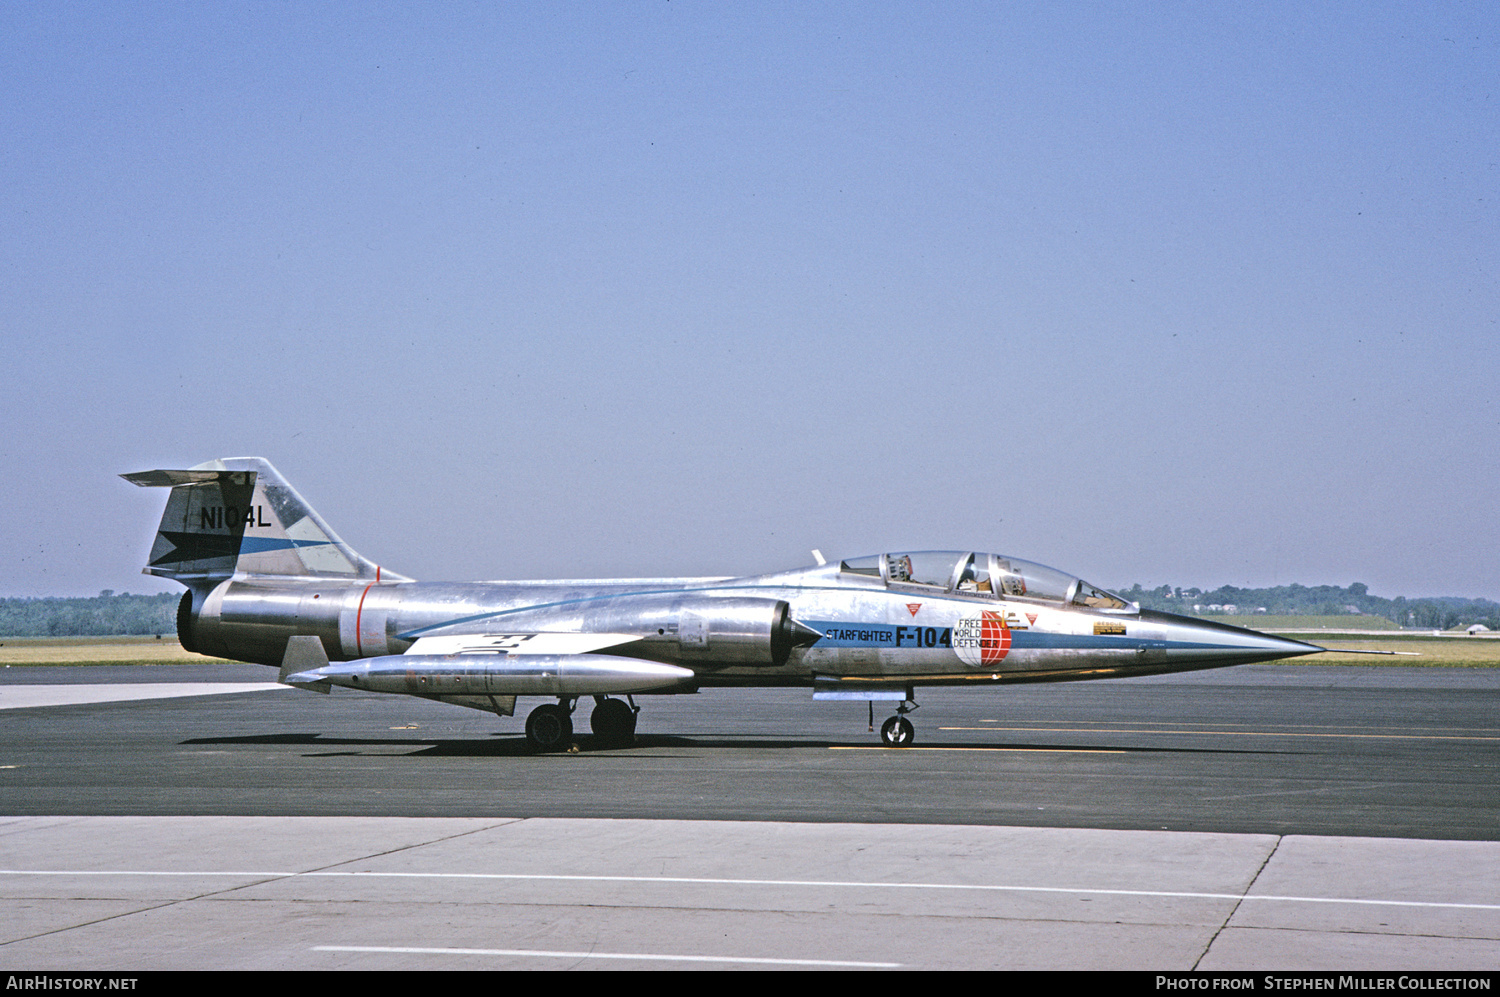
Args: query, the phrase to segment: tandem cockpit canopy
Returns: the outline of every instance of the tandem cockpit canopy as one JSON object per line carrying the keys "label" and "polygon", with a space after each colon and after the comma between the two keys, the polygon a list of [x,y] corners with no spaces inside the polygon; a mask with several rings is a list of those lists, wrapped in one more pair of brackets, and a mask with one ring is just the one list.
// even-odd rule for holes
{"label": "tandem cockpit canopy", "polygon": [[953,551],[925,551],[874,555],[841,561],[840,572],[879,578],[889,586],[918,589],[936,589],[952,594],[992,598],[1019,598],[1064,603],[1107,611],[1135,612],[1137,607],[1116,595],[1061,571],[1025,560],[990,553]]}

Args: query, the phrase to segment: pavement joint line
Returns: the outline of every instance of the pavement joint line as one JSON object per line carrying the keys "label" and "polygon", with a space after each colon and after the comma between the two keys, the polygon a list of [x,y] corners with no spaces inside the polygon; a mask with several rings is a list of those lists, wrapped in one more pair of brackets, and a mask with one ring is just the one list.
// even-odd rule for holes
{"label": "pavement joint line", "polygon": [[[69,925],[28,937],[7,940],[4,944],[31,940],[120,919],[184,904],[204,901],[226,896],[243,890],[256,888],[292,876],[323,875],[337,874],[319,870],[309,872],[285,874],[267,873],[249,875],[250,882],[238,884],[222,890],[214,890],[191,896],[174,898],[153,906],[106,916],[96,920],[75,925]],[[419,847],[439,841],[446,841],[482,830],[488,830],[525,820],[523,818],[504,819],[499,824],[457,833],[348,860],[334,865],[342,865],[351,862],[365,861],[398,853],[413,847]],[[154,873],[127,873],[131,875],[151,875]]]}
{"label": "pavement joint line", "polygon": [[814,959],[692,955],[539,950],[377,946],[329,946],[315,946],[309,951],[379,954],[425,954],[513,956],[568,959],[604,959],[642,961],[668,961],[702,963],[726,963],[760,965],[812,966],[849,968],[901,968],[901,963]]}
{"label": "pavement joint line", "polygon": [[544,881],[825,888],[896,889],[1040,893],[1178,899],[1199,899],[1480,910],[1500,910],[1500,903],[1479,903],[1419,901],[1256,894],[983,884],[858,881],[776,880],[733,878],[521,873],[442,873],[354,871],[163,871],[141,870],[24,870],[0,869],[0,876],[131,876],[168,878],[223,877],[270,879],[325,878],[492,880],[497,881]]}
{"label": "pavement joint line", "polygon": [[319,869],[289,874],[293,876],[315,876],[356,875],[359,873],[343,873],[337,871],[337,867],[360,862],[366,862],[439,843],[451,841],[475,834],[498,829],[525,822],[528,818],[513,818],[497,818],[497,822],[467,829],[425,840],[411,842],[407,844],[332,863]]}
{"label": "pavement joint line", "polygon": [[[1244,902],[1243,897],[1232,906],[1206,943],[1193,964],[1192,970],[1197,971],[1202,962],[1209,954],[1218,938],[1234,919]],[[1245,889],[1246,895],[1254,886],[1269,865],[1285,839],[1284,835],[1277,835]]]}
{"label": "pavement joint line", "polygon": [[70,923],[29,935],[5,939],[0,946],[7,946],[37,940],[140,915],[203,899],[213,894],[207,894],[197,897],[177,898],[127,911],[123,911],[76,923]]}

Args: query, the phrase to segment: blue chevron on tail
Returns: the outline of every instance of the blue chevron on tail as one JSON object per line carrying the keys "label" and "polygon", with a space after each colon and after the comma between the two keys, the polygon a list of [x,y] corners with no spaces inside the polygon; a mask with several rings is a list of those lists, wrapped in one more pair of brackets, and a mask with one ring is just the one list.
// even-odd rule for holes
{"label": "blue chevron on tail", "polygon": [[186,470],[162,469],[121,475],[128,481],[143,487],[171,487],[171,492],[144,573],[175,579],[191,587],[238,574],[251,575],[329,577],[349,580],[406,581],[361,556],[339,538],[266,459],[255,457],[215,459]]}

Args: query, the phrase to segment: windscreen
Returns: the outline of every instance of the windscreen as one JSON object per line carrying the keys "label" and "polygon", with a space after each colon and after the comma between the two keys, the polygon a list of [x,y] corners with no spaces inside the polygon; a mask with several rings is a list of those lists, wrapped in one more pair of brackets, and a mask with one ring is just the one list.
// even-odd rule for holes
{"label": "windscreen", "polygon": [[841,561],[840,572],[880,578],[889,585],[931,588],[957,594],[991,598],[1016,597],[1065,603],[1097,609],[1116,610],[1132,608],[1128,602],[1075,576],[1037,563],[990,553],[953,551],[912,551],[862,557]]}

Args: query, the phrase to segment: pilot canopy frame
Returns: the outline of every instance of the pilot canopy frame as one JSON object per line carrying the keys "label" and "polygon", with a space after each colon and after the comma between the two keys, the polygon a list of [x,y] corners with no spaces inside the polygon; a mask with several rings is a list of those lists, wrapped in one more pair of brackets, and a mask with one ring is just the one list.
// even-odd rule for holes
{"label": "pilot canopy frame", "polygon": [[950,551],[912,551],[873,555],[841,561],[840,573],[879,579],[888,589],[931,593],[938,590],[945,595],[996,600],[1013,599],[1087,607],[1098,611],[1131,614],[1139,612],[1139,606],[1070,574],[1034,562],[986,552]]}

